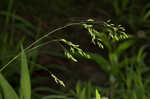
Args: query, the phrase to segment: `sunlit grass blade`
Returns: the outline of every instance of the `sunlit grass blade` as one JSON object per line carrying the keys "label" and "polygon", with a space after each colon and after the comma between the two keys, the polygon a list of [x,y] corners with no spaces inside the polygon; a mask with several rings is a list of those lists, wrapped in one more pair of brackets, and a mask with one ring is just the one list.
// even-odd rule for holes
{"label": "sunlit grass blade", "polygon": [[31,99],[31,87],[30,74],[28,68],[27,59],[23,49],[23,47],[21,47],[22,52],[21,55],[21,81],[20,79],[21,85],[21,90],[20,94],[21,92],[21,97],[23,97],[23,99]]}
{"label": "sunlit grass blade", "polygon": [[96,90],[96,99],[101,99],[100,96],[100,95],[97,89]]}
{"label": "sunlit grass blade", "polygon": [[19,98],[16,93],[15,91],[7,81],[0,72],[0,87],[2,88],[4,96],[4,99],[19,99]]}

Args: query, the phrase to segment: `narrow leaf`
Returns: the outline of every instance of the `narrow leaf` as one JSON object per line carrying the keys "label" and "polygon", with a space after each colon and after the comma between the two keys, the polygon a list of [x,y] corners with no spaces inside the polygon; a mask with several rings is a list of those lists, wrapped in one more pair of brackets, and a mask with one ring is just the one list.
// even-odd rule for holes
{"label": "narrow leaf", "polygon": [[79,99],[86,99],[86,89],[84,87],[83,89],[79,95]]}
{"label": "narrow leaf", "polygon": [[133,40],[128,40],[120,44],[114,53],[119,57],[120,54],[122,53],[134,44],[136,42]]}
{"label": "narrow leaf", "polygon": [[109,72],[111,69],[111,67],[109,63],[104,57],[99,54],[95,53],[87,53],[90,55],[91,59],[95,61],[104,71]]}
{"label": "narrow leaf", "polygon": [[22,51],[21,56],[21,78],[20,83],[21,81],[21,95],[23,98],[24,99],[31,99],[31,87],[30,74],[28,68],[27,60],[26,56],[22,47],[21,48]]}
{"label": "narrow leaf", "polygon": [[101,99],[100,96],[100,95],[97,89],[96,90],[96,99]]}
{"label": "narrow leaf", "polygon": [[4,95],[4,99],[19,99],[19,97],[17,95],[15,91],[7,81],[0,72],[0,86],[2,89]]}

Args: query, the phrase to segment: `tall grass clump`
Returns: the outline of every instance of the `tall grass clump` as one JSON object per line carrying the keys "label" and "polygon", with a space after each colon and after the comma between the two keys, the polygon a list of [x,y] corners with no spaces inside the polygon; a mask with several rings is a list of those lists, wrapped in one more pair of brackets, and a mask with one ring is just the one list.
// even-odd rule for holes
{"label": "tall grass clump", "polygon": [[[122,74],[122,69],[125,69],[130,68],[129,70],[131,70],[129,74],[126,75],[129,76],[131,75],[128,75],[136,72],[132,72],[132,68],[129,66],[133,67],[131,65],[136,63],[136,62],[140,62],[141,59],[137,57],[140,57],[141,53],[137,56],[126,57],[122,56],[124,52],[128,50],[134,43],[135,45],[135,40],[130,39],[128,35],[125,33],[125,29],[120,25],[115,25],[110,23],[110,21],[104,22],[97,22],[91,19],[89,19],[89,20],[77,23],[71,23],[64,26],[56,29],[52,31],[41,37],[24,49],[21,47],[22,48],[20,53],[18,54],[7,63],[0,68],[0,74],[1,72],[0,78],[2,82],[0,82],[1,88],[3,92],[4,93],[0,93],[2,97],[6,97],[6,99],[9,99],[10,96],[15,98],[13,99],[31,99],[31,91],[32,93],[31,86],[30,75],[31,71],[28,68],[28,62],[26,56],[27,54],[31,53],[36,49],[44,46],[51,43],[56,43],[56,42],[61,46],[64,51],[65,56],[69,59],[75,62],[79,62],[78,61],[75,56],[80,56],[89,59],[93,60],[98,64],[101,69],[109,75],[109,81],[108,79],[109,87],[109,95],[110,99],[114,99],[117,98],[116,93],[117,95],[119,89],[117,88],[122,88],[124,89],[124,93],[122,98],[127,99],[128,95],[128,94],[131,90],[130,86],[130,81],[134,80],[132,79],[126,78],[126,77],[123,72]],[[92,43],[102,49],[107,49],[108,51],[108,55],[107,59],[103,56],[97,53],[88,52],[84,52],[80,47],[80,45],[74,44],[72,42],[60,37],[61,38],[54,39],[50,41],[44,42],[39,42],[58,31],[74,25],[79,25],[84,27],[88,32],[91,37],[91,39]],[[2,74],[2,71],[6,69],[9,65],[19,57],[21,57],[21,65],[20,72],[21,70],[20,83],[20,88],[18,89],[19,93],[20,94],[16,93],[16,89],[14,90],[6,79]],[[74,97],[81,99],[92,99],[93,95],[91,97],[89,94],[93,94],[91,93],[87,94],[90,96],[87,97],[86,92],[86,88],[80,89],[81,86],[77,85],[76,93],[72,91],[75,96]],[[44,99],[55,98],[69,99],[72,99],[72,97],[65,95],[52,95],[48,96],[42,98]],[[49,69],[45,68],[41,68],[49,72],[53,78],[54,78],[55,82],[65,87],[66,85],[52,73],[47,70]],[[143,85],[144,86],[141,81],[141,74],[139,74],[139,76],[132,77],[137,79],[140,81],[134,81],[135,84],[140,84],[143,89]],[[95,24],[99,24],[99,23],[103,24],[102,30],[100,31],[96,30],[94,26]],[[96,92],[96,99],[100,99],[100,95],[96,89],[95,88]],[[149,97],[144,93],[143,92],[142,98],[147,99],[146,97]],[[136,90],[133,97],[138,97],[137,90]],[[6,94],[5,94],[9,89],[10,95]],[[127,89],[123,86],[128,86],[128,89]],[[123,80],[123,85],[122,82],[119,82]],[[136,73],[140,73],[142,72],[138,72]],[[121,43],[118,42],[121,41]],[[88,92],[90,92],[89,89]]]}
{"label": "tall grass clump", "polygon": [[[98,32],[98,31],[94,29],[93,24],[94,23],[99,23],[99,22],[95,22],[94,20],[90,19],[87,21],[78,23],[74,23],[68,24],[62,27],[56,29],[48,33],[37,40],[24,49],[24,51],[22,48],[22,52],[21,52],[13,58],[5,65],[0,68],[0,72],[1,72],[11,63],[19,57],[21,56],[22,65],[21,66],[21,85],[20,90],[21,92],[20,97],[23,98],[30,99],[31,97],[31,88],[30,77],[29,75],[30,73],[27,67],[27,62],[26,58],[25,53],[28,53],[40,47],[53,42],[58,42],[62,47],[64,50],[66,56],[70,59],[76,62],[77,62],[77,58],[76,60],[72,53],[77,53],[82,56],[88,58],[90,58],[90,55],[86,54],[80,47],[79,49],[79,45],[76,45],[71,42],[61,38],[55,39],[51,41],[46,42],[41,44],[38,44],[36,47],[35,44],[36,44],[42,40],[50,35],[51,35],[57,31],[64,29],[70,26],[76,25],[80,25],[87,29],[89,32],[92,38],[92,42],[102,48],[103,48],[103,44],[101,43],[108,43],[109,45],[109,40],[113,39],[111,40],[117,41],[121,39],[125,39],[127,36],[124,31],[124,29],[120,26],[116,27],[112,27],[115,25],[111,24],[109,25],[108,23],[104,22],[104,27],[108,27],[106,28],[102,32]],[[55,81],[58,82],[63,85],[62,81],[58,80],[56,76],[52,75],[53,78],[54,76]],[[62,45],[61,42],[65,44],[69,47],[69,50]],[[118,30],[121,30],[121,32],[118,32]],[[25,88],[25,83],[27,84]],[[116,34],[119,33],[121,34]],[[112,30],[113,28],[113,32]]]}

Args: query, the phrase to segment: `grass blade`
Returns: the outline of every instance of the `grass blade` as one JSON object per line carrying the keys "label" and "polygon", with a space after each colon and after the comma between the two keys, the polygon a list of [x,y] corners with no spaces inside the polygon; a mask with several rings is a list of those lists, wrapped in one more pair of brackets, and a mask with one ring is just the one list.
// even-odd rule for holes
{"label": "grass blade", "polygon": [[20,79],[21,85],[21,95],[23,99],[31,99],[31,87],[30,74],[28,68],[27,60],[26,56],[22,47],[21,48],[22,51],[21,56],[21,81]]}
{"label": "grass blade", "polygon": [[2,88],[4,96],[4,99],[19,99],[19,98],[16,93],[15,91],[7,81],[0,72],[0,87]]}
{"label": "grass blade", "polygon": [[105,72],[109,72],[111,69],[111,67],[109,66],[111,66],[109,62],[110,61],[107,61],[104,57],[99,54],[95,53],[88,53],[90,56],[92,61],[93,59]]}
{"label": "grass blade", "polygon": [[81,99],[86,99],[86,89],[84,87],[81,92],[82,93],[80,93],[78,98]]}
{"label": "grass blade", "polygon": [[97,89],[96,90],[96,99],[100,99],[100,95]]}
{"label": "grass blade", "polygon": [[119,45],[117,49],[116,49],[114,53],[119,57],[122,53],[134,44],[136,42],[133,40],[128,40],[124,42]]}

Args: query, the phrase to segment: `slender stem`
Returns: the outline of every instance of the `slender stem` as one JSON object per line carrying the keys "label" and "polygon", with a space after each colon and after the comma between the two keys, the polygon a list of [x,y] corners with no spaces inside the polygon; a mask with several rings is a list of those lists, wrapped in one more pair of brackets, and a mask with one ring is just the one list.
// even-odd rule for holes
{"label": "slender stem", "polygon": [[[25,54],[26,52],[26,51],[30,49],[31,47],[32,49],[32,45],[33,46],[37,43],[50,35],[51,35],[56,32],[65,28],[70,27],[68,26],[78,25],[82,25],[87,23],[91,24],[98,23],[104,23],[102,21],[94,22],[90,22],[84,21],[86,22],[72,23],[68,24],[59,28],[52,30],[54,31],[48,32],[48,33],[37,40],[24,49]],[[18,54],[7,63],[6,65],[2,66],[2,68],[0,68],[0,72],[1,72],[11,63],[18,58],[21,54],[21,52]],[[34,47],[34,49],[35,49],[35,48]]]}
{"label": "slender stem", "polygon": [[111,82],[110,80],[110,98],[108,99],[114,99],[115,87],[115,82]]}

